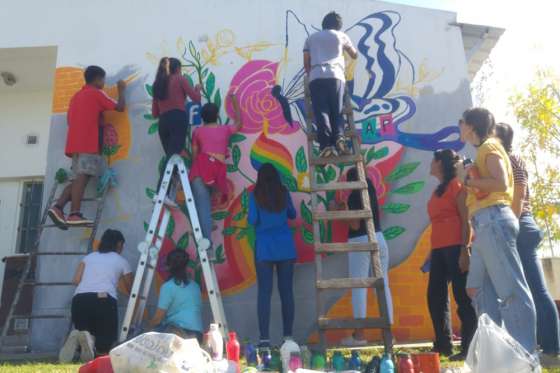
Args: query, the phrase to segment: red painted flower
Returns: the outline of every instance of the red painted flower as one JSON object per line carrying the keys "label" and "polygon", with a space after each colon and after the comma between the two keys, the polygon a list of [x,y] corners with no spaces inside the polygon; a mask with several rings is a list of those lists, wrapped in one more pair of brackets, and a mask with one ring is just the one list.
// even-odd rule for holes
{"label": "red painted flower", "polygon": [[227,189],[227,193],[223,194],[218,192],[213,192],[211,199],[212,211],[220,211],[226,209],[235,196],[235,188],[233,182],[229,179],[226,180]]}

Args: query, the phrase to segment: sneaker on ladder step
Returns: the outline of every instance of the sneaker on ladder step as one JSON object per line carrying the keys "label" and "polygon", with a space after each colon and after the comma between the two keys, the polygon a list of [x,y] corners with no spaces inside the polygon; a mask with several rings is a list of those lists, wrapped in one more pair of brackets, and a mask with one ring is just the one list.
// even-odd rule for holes
{"label": "sneaker on ladder step", "polygon": [[63,210],[59,206],[55,205],[48,210],[48,215],[52,221],[59,229],[66,230],[68,229],[65,216]]}
{"label": "sneaker on ladder step", "polygon": [[95,354],[94,350],[95,346],[95,341],[93,336],[87,331],[80,331],[78,337],[78,341],[80,345],[81,352],[80,353],[80,360],[84,362],[89,362],[95,358]]}
{"label": "sneaker on ladder step", "polygon": [[73,361],[78,345],[78,337],[81,331],[76,330],[72,330],[68,336],[66,340],[59,353],[59,362],[65,364],[71,363]]}
{"label": "sneaker on ladder step", "polygon": [[91,220],[84,217],[80,212],[75,212],[77,213],[71,213],[66,220],[67,225],[70,226],[79,226],[92,225],[94,222]]}
{"label": "sneaker on ladder step", "polygon": [[[178,204],[167,196],[164,199],[163,204],[168,207],[171,208],[177,208],[179,207]],[[158,195],[155,195],[152,200],[153,204],[157,203],[158,197]]]}

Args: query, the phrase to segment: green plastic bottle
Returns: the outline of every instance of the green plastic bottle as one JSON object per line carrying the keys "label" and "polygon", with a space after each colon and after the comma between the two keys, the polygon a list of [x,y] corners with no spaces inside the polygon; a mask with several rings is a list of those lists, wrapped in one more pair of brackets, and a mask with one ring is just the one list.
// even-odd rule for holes
{"label": "green plastic bottle", "polygon": [[324,355],[318,352],[317,352],[313,354],[311,368],[315,370],[324,370],[326,367],[326,361]]}
{"label": "green plastic bottle", "polygon": [[345,370],[345,360],[341,352],[339,351],[335,351],[332,358],[332,368],[336,371],[341,371]]}

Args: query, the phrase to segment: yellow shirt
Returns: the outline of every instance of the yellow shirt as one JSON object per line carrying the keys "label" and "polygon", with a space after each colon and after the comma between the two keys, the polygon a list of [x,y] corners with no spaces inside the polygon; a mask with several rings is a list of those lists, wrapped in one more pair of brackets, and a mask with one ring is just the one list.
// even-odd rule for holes
{"label": "yellow shirt", "polygon": [[470,216],[474,215],[478,210],[491,206],[501,204],[510,206],[513,199],[514,184],[512,167],[507,153],[504,149],[499,139],[493,137],[486,140],[478,149],[474,164],[478,169],[481,178],[491,177],[486,162],[488,155],[492,154],[496,155],[502,159],[506,168],[507,191],[501,192],[493,192],[481,199],[477,199],[473,188],[468,188],[468,193],[466,203]]}

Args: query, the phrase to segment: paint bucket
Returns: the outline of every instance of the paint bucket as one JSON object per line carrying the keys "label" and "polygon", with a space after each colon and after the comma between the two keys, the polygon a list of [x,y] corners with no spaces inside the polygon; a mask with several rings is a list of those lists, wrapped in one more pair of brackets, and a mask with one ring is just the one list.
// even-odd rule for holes
{"label": "paint bucket", "polygon": [[412,354],[412,359],[414,367],[415,372],[420,373],[440,373],[440,364],[439,353],[431,352]]}

